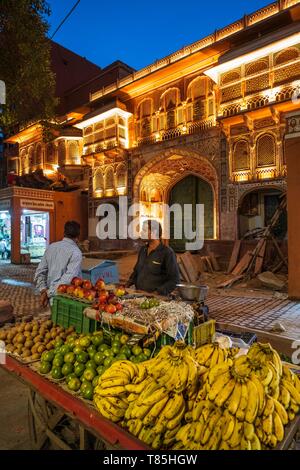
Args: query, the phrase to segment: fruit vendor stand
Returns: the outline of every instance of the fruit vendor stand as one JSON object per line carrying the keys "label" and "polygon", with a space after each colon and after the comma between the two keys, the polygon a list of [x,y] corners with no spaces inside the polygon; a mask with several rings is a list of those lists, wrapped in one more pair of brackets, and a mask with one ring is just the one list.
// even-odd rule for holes
{"label": "fruit vendor stand", "polygon": [[283,363],[277,351],[269,343],[253,342],[247,349],[229,343],[227,335],[201,336],[202,326],[207,333],[214,323],[205,320],[201,325],[199,305],[173,298],[168,300],[139,293],[126,292],[122,286],[106,286],[100,279],[94,287],[89,281],[75,278],[70,286],[61,286],[53,305],[52,319],[39,318],[0,329],[0,340],[5,342],[7,354],[5,370],[15,375],[27,385],[29,390],[29,425],[33,446],[38,449],[50,445],[63,449],[111,449],[118,448],[134,450],[151,448],[155,450],[254,450],[288,449],[299,429],[300,383],[297,370],[287,363]]}

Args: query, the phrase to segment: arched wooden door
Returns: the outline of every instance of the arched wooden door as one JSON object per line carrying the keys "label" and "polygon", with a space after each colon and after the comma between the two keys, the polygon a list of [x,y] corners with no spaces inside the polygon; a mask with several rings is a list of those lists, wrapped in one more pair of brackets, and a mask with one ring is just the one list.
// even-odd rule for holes
{"label": "arched wooden door", "polygon": [[170,245],[175,251],[180,252],[185,251],[185,244],[192,241],[185,238],[184,232],[182,239],[174,239],[174,227],[175,223],[182,223],[182,227],[184,227],[184,218],[187,218],[184,214],[184,204],[191,204],[193,208],[192,213],[192,220],[188,222],[193,226],[193,231],[196,231],[196,204],[204,204],[204,235],[205,239],[210,239],[214,238],[214,197],[212,187],[205,180],[193,175],[189,175],[175,184],[170,193],[169,205],[177,204],[181,205],[182,211],[182,220],[177,220],[171,213],[170,222]]}

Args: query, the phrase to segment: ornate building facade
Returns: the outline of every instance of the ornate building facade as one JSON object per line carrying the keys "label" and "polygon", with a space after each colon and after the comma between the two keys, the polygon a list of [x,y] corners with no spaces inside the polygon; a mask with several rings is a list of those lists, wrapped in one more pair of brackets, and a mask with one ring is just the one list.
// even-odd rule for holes
{"label": "ornate building facade", "polygon": [[[254,13],[181,50],[90,94],[90,99],[84,110],[75,109],[65,130],[50,144],[42,147],[38,140],[24,143],[15,159],[15,170],[20,174],[39,167],[59,172],[64,170],[64,165],[80,168],[82,184],[88,188],[89,237],[95,247],[124,248],[128,242],[121,240],[99,241],[96,236],[97,212],[98,206],[111,201],[118,211],[119,196],[126,194],[131,202],[140,202],[140,217],[162,219],[162,203],[203,203],[205,207],[205,238],[231,240],[244,236],[249,231],[266,226],[278,205],[280,194],[286,187],[286,164],[284,146],[287,114],[300,108],[300,0],[278,0]],[[183,247],[171,240],[175,248],[179,250]]]}

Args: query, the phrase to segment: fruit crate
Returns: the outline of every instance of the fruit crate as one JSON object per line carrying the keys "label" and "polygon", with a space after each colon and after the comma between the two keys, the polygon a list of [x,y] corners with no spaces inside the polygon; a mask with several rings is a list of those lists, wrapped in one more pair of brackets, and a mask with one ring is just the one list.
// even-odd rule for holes
{"label": "fruit crate", "polygon": [[53,299],[53,304],[51,308],[51,319],[54,324],[62,326],[67,328],[73,325],[77,333],[91,333],[96,331],[101,328],[101,324],[95,320],[90,319],[84,316],[84,311],[87,307],[86,303],[76,300],[71,299],[63,296],[55,296]]}

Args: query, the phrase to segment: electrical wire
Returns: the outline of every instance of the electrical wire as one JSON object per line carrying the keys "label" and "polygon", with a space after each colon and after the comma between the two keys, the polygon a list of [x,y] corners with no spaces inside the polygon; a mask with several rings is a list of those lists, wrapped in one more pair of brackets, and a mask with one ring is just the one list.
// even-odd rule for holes
{"label": "electrical wire", "polygon": [[50,38],[51,39],[52,39],[66,21],[71,15],[77,7],[79,4],[81,0],[77,0],[77,1],[74,5],[69,12],[61,22],[54,32]]}

